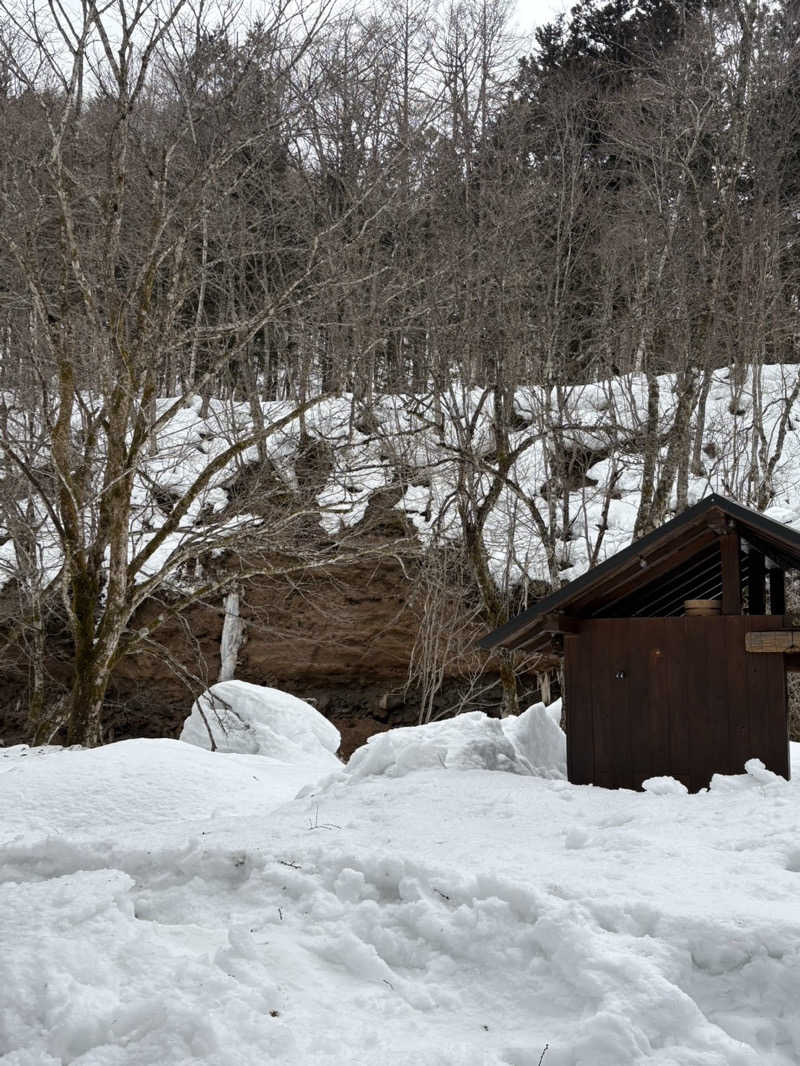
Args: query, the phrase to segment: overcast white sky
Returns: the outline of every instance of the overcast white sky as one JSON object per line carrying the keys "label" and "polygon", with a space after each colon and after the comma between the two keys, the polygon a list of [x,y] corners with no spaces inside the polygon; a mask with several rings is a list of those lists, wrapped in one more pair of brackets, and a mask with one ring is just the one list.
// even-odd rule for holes
{"label": "overcast white sky", "polygon": [[533,43],[533,37],[535,28],[543,23],[551,20],[560,13],[569,11],[576,0],[516,0],[515,9],[515,20],[516,28],[526,42]]}

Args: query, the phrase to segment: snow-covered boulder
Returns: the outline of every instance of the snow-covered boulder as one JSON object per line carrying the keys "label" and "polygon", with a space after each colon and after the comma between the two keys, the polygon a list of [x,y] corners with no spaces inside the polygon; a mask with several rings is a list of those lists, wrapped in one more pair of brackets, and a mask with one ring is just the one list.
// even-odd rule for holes
{"label": "snow-covered boulder", "polygon": [[264,755],[287,763],[314,762],[333,771],[341,765],[335,754],[339,747],[341,738],[337,728],[308,703],[280,690],[235,680],[216,683],[195,701],[190,715],[184,724],[180,739],[193,745],[222,752]]}
{"label": "snow-covered boulder", "polygon": [[479,712],[465,713],[454,718],[418,726],[397,728],[370,737],[365,745],[355,751],[347,764],[346,773],[355,778],[374,776],[400,777],[414,770],[432,768],[489,770],[556,778],[565,777],[565,736],[543,704],[536,704],[518,717],[496,719]]}

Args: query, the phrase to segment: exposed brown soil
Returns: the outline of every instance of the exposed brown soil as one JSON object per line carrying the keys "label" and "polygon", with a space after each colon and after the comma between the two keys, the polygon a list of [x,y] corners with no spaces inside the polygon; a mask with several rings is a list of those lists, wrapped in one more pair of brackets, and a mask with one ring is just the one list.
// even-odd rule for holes
{"label": "exposed brown soil", "polygon": [[[300,580],[276,579],[251,582],[243,591],[241,610],[247,627],[236,676],[245,681],[281,688],[313,703],[342,731],[342,754],[345,758],[370,735],[393,726],[418,723],[421,694],[412,688],[406,691],[407,670],[418,623],[407,563],[384,557],[379,563],[367,559],[327,573],[317,572]],[[195,606],[179,616],[168,616],[158,631],[158,646],[120,663],[108,693],[106,735],[108,740],[142,737],[177,737],[195,696],[218,678],[222,603]],[[0,671],[0,738],[7,744],[25,740],[24,676],[9,666]],[[434,710],[443,714],[458,703],[466,663],[452,663]],[[491,712],[500,708],[500,687],[483,696],[481,708]],[[164,606],[149,605],[141,620]],[[528,678],[528,695],[533,695],[535,680]]]}

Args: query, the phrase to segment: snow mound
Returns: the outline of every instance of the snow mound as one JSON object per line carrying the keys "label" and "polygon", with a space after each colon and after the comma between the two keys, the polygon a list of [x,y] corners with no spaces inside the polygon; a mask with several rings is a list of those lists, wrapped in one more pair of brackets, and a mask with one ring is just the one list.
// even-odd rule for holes
{"label": "snow mound", "polygon": [[683,783],[670,776],[659,776],[650,778],[644,781],[642,785],[643,790],[652,794],[659,795],[688,795],[688,789]]}
{"label": "snow mound", "polygon": [[347,764],[346,773],[356,778],[377,776],[400,777],[414,770],[437,768],[464,770],[481,769],[552,778],[564,778],[566,769],[564,735],[543,704],[536,704],[518,717],[494,719],[481,712],[466,713],[451,719],[418,726],[397,728],[370,737],[365,745],[355,751]]}
{"label": "snow mound", "polygon": [[179,736],[182,741],[204,748],[224,752],[267,756],[287,763],[314,762],[333,769],[340,767],[336,754],[341,740],[339,731],[311,705],[289,694],[276,689],[234,680],[216,683],[196,700]]}
{"label": "snow mound", "polygon": [[[21,748],[17,757],[0,758],[0,847],[24,830],[47,838],[49,851],[58,850],[61,838],[114,831],[114,838],[125,843],[173,822],[180,810],[184,819],[201,822],[248,810],[253,817],[292,799],[300,788],[330,773],[330,763],[321,764],[312,758],[294,763],[259,756],[234,754],[224,756],[174,739],[139,739],[118,742],[94,749],[54,749],[30,756]],[[108,858],[108,847],[101,849],[101,866]],[[0,871],[0,882],[9,869],[7,863]],[[2,1030],[2,995],[0,991],[0,1034]]]}

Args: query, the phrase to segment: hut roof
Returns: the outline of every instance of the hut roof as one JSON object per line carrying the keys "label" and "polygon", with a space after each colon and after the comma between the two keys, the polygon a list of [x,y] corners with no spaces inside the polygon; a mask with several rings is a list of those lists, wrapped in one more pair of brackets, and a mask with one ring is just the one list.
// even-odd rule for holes
{"label": "hut roof", "polygon": [[763,554],[767,566],[783,570],[800,569],[800,533],[720,495],[711,494],[667,523],[537,603],[485,637],[479,644],[486,649],[497,647],[537,650],[548,644],[553,632],[569,631],[569,618],[658,617],[682,615],[684,600],[692,598],[716,599],[722,594],[722,570],[719,537],[736,531],[741,546],[740,565],[741,584],[747,584],[749,551]]}

